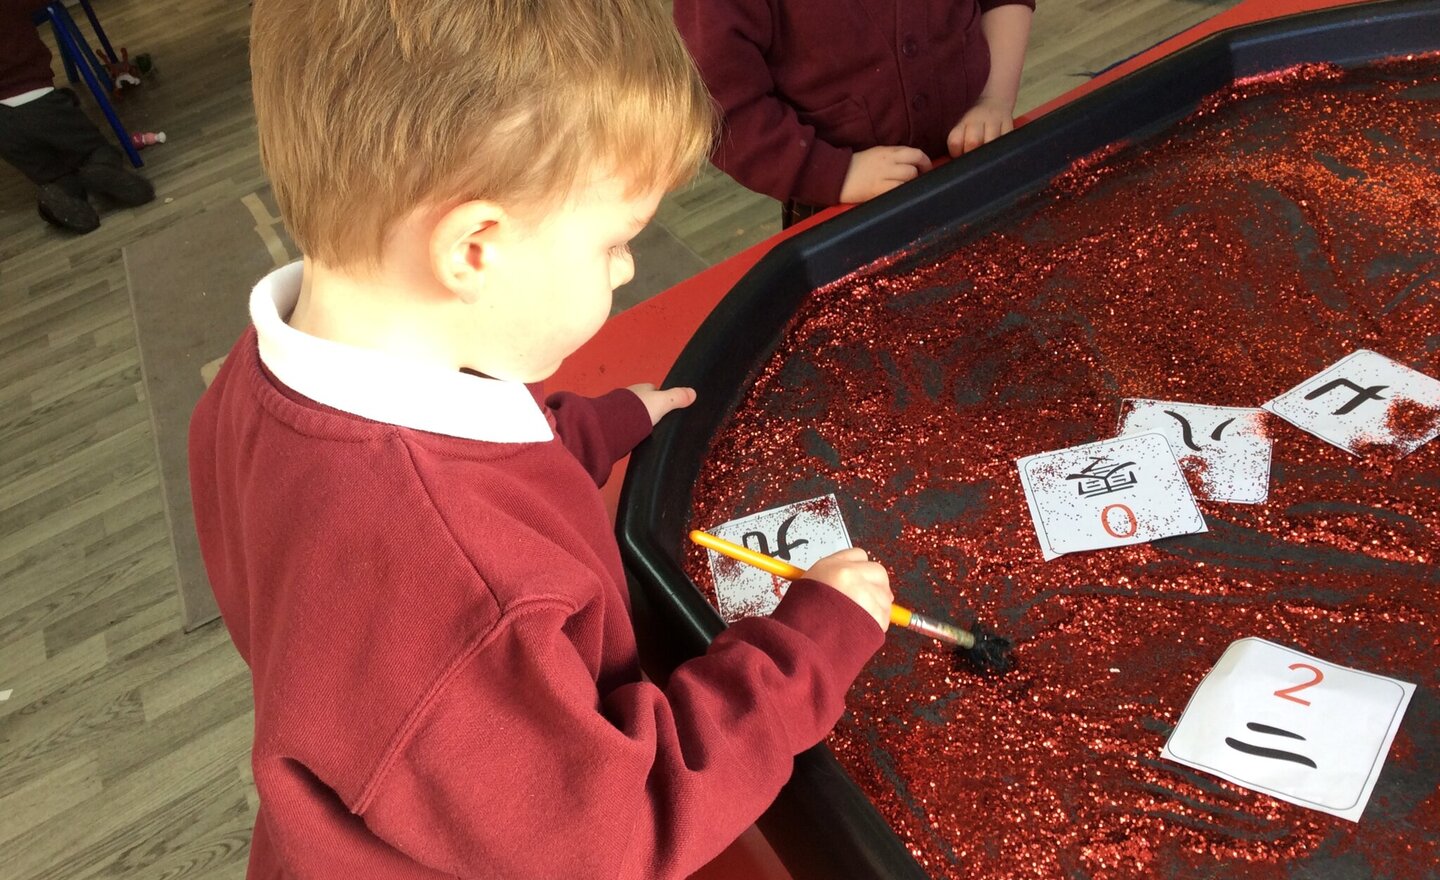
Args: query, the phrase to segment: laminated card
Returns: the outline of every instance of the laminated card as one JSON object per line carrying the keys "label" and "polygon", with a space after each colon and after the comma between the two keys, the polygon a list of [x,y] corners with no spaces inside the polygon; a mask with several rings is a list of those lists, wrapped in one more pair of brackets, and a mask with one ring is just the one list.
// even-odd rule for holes
{"label": "laminated card", "polygon": [[1415,688],[1414,684],[1334,664],[1262,639],[1246,637],[1231,644],[1193,694],[1162,752],[1162,757],[1303,807],[1358,821],[1365,808]]}
{"label": "laminated card", "polygon": [[1181,465],[1198,483],[1197,493],[1204,498],[1221,502],[1256,504],[1264,502],[1268,496],[1272,443],[1265,428],[1266,412],[1256,408],[1238,408],[1144,399],[1125,399],[1122,404],[1120,434],[1125,435],[1152,432],[1162,433],[1179,456]]}
{"label": "laminated card", "polygon": [[1206,525],[1168,440],[1160,433],[1144,433],[1028,456],[1017,460],[1020,477],[1044,559],[1049,560],[1064,554],[1147,542],[1172,536],[1206,531]]}
{"label": "laminated card", "polygon": [[1264,408],[1306,431],[1350,453],[1361,456],[1374,449],[1386,450],[1401,458],[1440,435],[1440,381],[1374,352],[1361,348],[1287,392],[1264,404]]}
{"label": "laminated card", "polygon": [[[834,495],[827,495],[745,516],[709,530],[718,537],[806,569],[822,558],[852,546],[838,503]],[[786,580],[711,551],[707,551],[721,616],[729,623],[744,617],[771,614],[789,586]]]}

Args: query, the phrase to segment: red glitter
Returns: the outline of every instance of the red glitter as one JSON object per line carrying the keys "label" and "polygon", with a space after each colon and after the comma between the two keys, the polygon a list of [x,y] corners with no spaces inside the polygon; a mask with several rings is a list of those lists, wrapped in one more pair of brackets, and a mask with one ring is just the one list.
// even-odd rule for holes
{"label": "red glitter", "polygon": [[1192,492],[1197,498],[1207,498],[1211,494],[1206,479],[1209,468],[1209,464],[1200,456],[1187,455],[1179,459],[1180,467],[1190,484]]}
{"label": "red glitter", "polygon": [[[1269,424],[1276,444],[1270,498],[1260,506],[1202,503],[1211,532],[1042,562],[1015,469],[1016,457],[1111,436],[1118,400],[1134,397],[1253,407],[1359,348],[1377,349],[1433,375],[1440,374],[1440,56],[1347,71],[1315,65],[1248,80],[1205,102],[1190,118],[1154,138],[1097,154],[991,224],[883,262],[814,293],[712,447],[695,490],[691,522],[700,526],[834,491],[855,541],[889,566],[898,602],[942,618],[985,621],[1016,641],[1017,671],[982,678],[923,640],[894,634],[857,683],[829,745],[924,868],[935,877],[1065,878],[1326,876],[1310,859],[1344,861],[1349,873],[1412,880],[1440,875],[1440,795],[1434,789],[1440,727],[1436,707],[1440,582],[1435,576],[1440,530],[1440,444],[1428,444],[1401,462],[1364,462],[1286,424]],[[1337,661],[1420,684],[1365,818],[1358,825],[1272,799],[1159,759],[1160,748],[1193,690],[1230,641],[1256,635]],[[691,547],[685,565],[698,584],[710,584],[703,551]],[[1420,421],[1407,410],[1394,417],[1408,431]]]}
{"label": "red glitter", "polygon": [[[1352,443],[1355,454],[1373,465],[1378,464],[1383,467],[1383,462],[1398,460],[1406,455],[1406,448],[1400,444],[1393,442],[1361,438]],[[1392,472],[1388,468],[1380,473],[1384,476],[1389,476]]]}
{"label": "red glitter", "polygon": [[745,570],[746,564],[727,556],[715,554],[712,563],[718,570],[719,575],[726,578],[733,578],[739,576],[741,572]]}
{"label": "red glitter", "polygon": [[1411,443],[1433,435],[1440,426],[1440,407],[1431,407],[1407,398],[1400,398],[1391,402],[1386,412],[1386,427],[1397,440]]}

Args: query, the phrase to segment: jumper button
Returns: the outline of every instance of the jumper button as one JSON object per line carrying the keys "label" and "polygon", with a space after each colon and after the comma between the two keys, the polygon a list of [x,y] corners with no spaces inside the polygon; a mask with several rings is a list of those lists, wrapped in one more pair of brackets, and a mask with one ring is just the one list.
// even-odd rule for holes
{"label": "jumper button", "polygon": [[916,112],[923,112],[924,109],[927,103],[927,95],[923,94],[917,94],[912,98],[911,105]]}
{"label": "jumper button", "polygon": [[919,45],[916,39],[912,36],[906,36],[902,42],[901,47],[902,54],[908,58],[915,58],[919,53]]}

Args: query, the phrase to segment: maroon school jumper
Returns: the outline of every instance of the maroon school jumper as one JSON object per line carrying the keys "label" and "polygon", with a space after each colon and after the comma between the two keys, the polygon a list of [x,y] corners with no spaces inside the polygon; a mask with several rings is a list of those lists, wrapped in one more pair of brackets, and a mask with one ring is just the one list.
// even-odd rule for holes
{"label": "maroon school jumper", "polygon": [[547,401],[560,440],[495,444],[402,428],[324,407],[279,384],[261,362],[253,326],[238,342],[192,419],[190,460],[196,524],[213,587],[231,637],[251,669],[256,709],[253,767],[260,800],[248,877],[359,880],[398,878],[645,878],[686,876],[712,858],[759,816],[791,773],[793,755],[819,742],[839,717],[850,681],[883,640],[880,628],[858,605],[822,583],[796,582],[771,618],[738,622],[716,639],[708,654],[679,667],[664,690],[641,680],[620,559],[596,482],[651,429],[643,404],[627,390],[593,400],[558,394]]}
{"label": "maroon school jumper", "polygon": [[979,23],[982,12],[1003,5],[1036,6],[1030,0],[674,0],[674,19],[723,115],[722,133],[712,158],[716,165],[748,188],[780,200],[816,206],[837,205],[852,153],[876,146],[912,146],[934,157],[947,155],[947,134],[978,99],[990,72],[990,53]]}
{"label": "maroon school jumper", "polygon": [[50,51],[41,40],[32,21],[34,13],[46,5],[45,0],[0,0],[0,100],[53,85]]}

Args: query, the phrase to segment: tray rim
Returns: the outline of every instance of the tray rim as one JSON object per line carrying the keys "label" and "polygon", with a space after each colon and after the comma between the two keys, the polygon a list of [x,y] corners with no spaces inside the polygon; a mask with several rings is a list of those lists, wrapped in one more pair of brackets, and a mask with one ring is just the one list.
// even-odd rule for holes
{"label": "tray rim", "polygon": [[[737,281],[697,329],[676,360],[662,387],[689,385],[723,403],[672,413],[632,455],[617,511],[616,530],[637,615],[664,628],[670,659],[699,656],[726,625],[681,565],[694,483],[714,435],[739,405],[756,372],[770,359],[783,337],[800,299],[810,290],[839,279],[904,247],[913,247],[948,231],[986,220],[1017,199],[1043,187],[1077,160],[1134,135],[1104,138],[1100,143],[1059,151],[1069,157],[1054,170],[1053,162],[1006,188],[991,187],[991,197],[941,223],[904,224],[904,216],[923,204],[931,205],[1024,163],[1030,151],[1085,128],[1097,111],[1132,96],[1188,84],[1184,97],[1131,128],[1132,132],[1154,131],[1190,114],[1200,99],[1245,77],[1283,70],[1301,63],[1328,62],[1350,67],[1418,51],[1440,51],[1440,3],[1435,0],[1373,0],[1299,13],[1220,30],[1033,119],[1002,140],[941,167],[915,181],[779,243]],[[795,774],[759,825],[796,880],[825,877],[925,878],[925,874],[887,823],[823,742],[796,757]],[[1309,48],[1366,26],[1381,32],[1418,20],[1435,22],[1433,45],[1376,52],[1359,41],[1340,39],[1338,52],[1310,58]],[[827,850],[793,827],[796,819],[813,818],[817,811],[840,821],[831,838],[840,840],[840,849]],[[683,522],[657,536],[660,496],[677,485],[684,490]],[[901,237],[906,240],[876,256],[836,259],[834,252],[865,238],[872,248]],[[799,271],[803,289],[780,309],[775,293]],[[677,452],[693,451],[700,436],[699,449],[692,467],[675,476]],[[742,381],[726,384],[742,355],[748,356]],[[784,311],[762,326],[755,321],[755,310]],[[1179,76],[1201,66],[1209,78]],[[657,671],[665,676],[678,664],[665,660]],[[871,846],[845,848],[845,837]],[[837,805],[854,810],[854,815],[835,815]]]}

